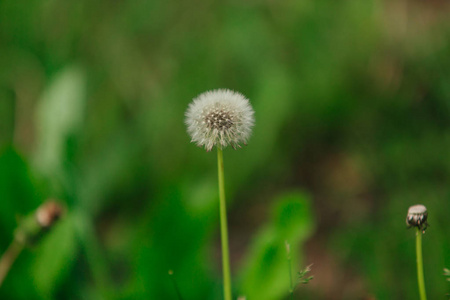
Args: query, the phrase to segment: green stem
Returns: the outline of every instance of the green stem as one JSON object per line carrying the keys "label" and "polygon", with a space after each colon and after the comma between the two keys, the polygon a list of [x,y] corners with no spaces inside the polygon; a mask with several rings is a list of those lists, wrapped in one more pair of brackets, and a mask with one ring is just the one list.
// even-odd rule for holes
{"label": "green stem", "polygon": [[416,251],[417,265],[418,283],[420,298],[422,300],[427,300],[426,296],[424,278],[423,266],[422,251],[422,232],[420,228],[417,228],[416,237]]}
{"label": "green stem", "polygon": [[292,277],[292,273],[291,258],[290,254],[289,253],[287,257],[288,265],[289,274],[290,282],[290,288],[289,293],[290,291],[291,300],[295,299],[294,298],[294,290]]}
{"label": "green stem", "polygon": [[224,300],[232,300],[231,287],[231,281],[230,268],[229,257],[228,234],[227,220],[226,205],[225,192],[224,171],[223,156],[223,152],[221,148],[217,147],[218,169],[219,192],[220,204],[220,222],[221,234],[222,256],[223,273],[224,293]]}
{"label": "green stem", "polygon": [[101,247],[95,232],[92,222],[92,217],[80,209],[75,215],[76,228],[80,244],[84,251],[87,263],[92,273],[93,281],[96,286],[96,299],[110,299],[111,297],[112,283],[110,283],[108,264],[105,257],[102,252]]}
{"label": "green stem", "polygon": [[178,298],[179,300],[183,300],[181,293],[176,282],[175,278],[173,277],[174,275],[172,270],[168,270],[170,271],[168,273],[170,278],[172,282]]}
{"label": "green stem", "polygon": [[9,272],[9,271],[13,263],[14,263],[18,256],[21,252],[23,250],[24,246],[23,244],[14,239],[6,251],[5,251],[0,260],[0,287]]}

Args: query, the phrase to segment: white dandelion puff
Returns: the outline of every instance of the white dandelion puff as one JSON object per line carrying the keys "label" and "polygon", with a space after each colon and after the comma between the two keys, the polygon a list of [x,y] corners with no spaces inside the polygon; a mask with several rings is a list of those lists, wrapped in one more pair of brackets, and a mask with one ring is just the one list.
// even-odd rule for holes
{"label": "white dandelion puff", "polygon": [[242,94],[226,89],[217,89],[219,90],[208,91],[197,96],[189,106],[185,114],[186,118],[187,131],[191,137],[191,142],[195,142],[199,146],[204,146],[208,152],[215,146],[224,148],[230,145],[235,149],[240,146],[241,142],[245,145],[251,134],[251,130],[254,124],[254,112],[248,100]]}

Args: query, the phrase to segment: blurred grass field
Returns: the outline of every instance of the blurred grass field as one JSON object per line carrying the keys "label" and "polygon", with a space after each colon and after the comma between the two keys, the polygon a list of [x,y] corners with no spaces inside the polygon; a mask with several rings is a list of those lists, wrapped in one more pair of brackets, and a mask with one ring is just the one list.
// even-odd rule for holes
{"label": "blurred grass field", "polygon": [[450,8],[448,1],[378,1],[344,0],[185,2],[150,0],[118,1],[2,0],[0,6],[0,253],[9,246],[19,217],[29,214],[48,198],[60,199],[67,207],[67,214],[37,246],[22,252],[0,290],[0,299],[177,299],[167,271],[172,270],[184,299],[222,299],[216,156],[191,144],[184,123],[184,113],[191,99],[208,89],[227,88],[238,91],[250,99],[255,111],[256,124],[249,145],[237,151],[224,150],[234,295],[246,295],[248,300],[287,300],[289,285],[284,243],[288,239],[293,247],[294,269],[298,271],[311,263],[314,280],[296,289],[296,299],[418,299],[413,230],[406,230],[405,217],[409,206],[420,202],[428,207],[430,226],[424,237],[425,280],[429,299],[444,299],[450,288],[442,273],[450,264]]}

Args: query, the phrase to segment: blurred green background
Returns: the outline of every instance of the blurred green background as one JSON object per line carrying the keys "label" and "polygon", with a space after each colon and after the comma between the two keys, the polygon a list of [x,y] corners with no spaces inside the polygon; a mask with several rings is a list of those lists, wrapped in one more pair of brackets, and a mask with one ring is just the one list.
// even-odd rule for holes
{"label": "blurred green background", "polygon": [[189,2],[150,0],[119,1],[1,0],[0,13],[0,252],[10,244],[18,218],[35,210],[47,198],[60,199],[67,207],[66,215],[38,245],[22,252],[0,290],[0,299],[178,299],[167,272],[171,269],[184,299],[222,299],[216,156],[192,145],[184,126],[184,113],[191,99],[209,89],[229,88],[247,95],[255,109],[256,125],[248,146],[236,151],[227,148],[224,152],[234,294],[252,300],[286,299],[289,286],[284,240],[292,244],[295,271],[312,263],[313,281],[296,289],[296,299],[418,299],[416,281],[414,231],[405,229],[407,207],[420,202],[428,207],[430,227],[424,237],[425,278],[429,299],[443,299],[450,290],[441,269],[450,267],[450,11],[449,1],[379,1],[343,0]]}

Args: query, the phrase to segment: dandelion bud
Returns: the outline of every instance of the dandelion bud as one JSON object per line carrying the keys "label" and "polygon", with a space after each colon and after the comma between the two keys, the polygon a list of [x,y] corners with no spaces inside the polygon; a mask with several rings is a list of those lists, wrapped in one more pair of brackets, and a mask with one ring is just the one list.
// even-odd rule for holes
{"label": "dandelion bud", "polygon": [[246,143],[251,134],[251,129],[254,123],[254,112],[248,100],[242,94],[226,89],[220,89],[218,90],[208,91],[195,98],[186,111],[186,120],[187,130],[191,138],[191,142],[195,142],[199,146],[204,146],[207,151],[211,151],[214,146],[224,148],[230,145],[235,149],[242,143]]}
{"label": "dandelion bud", "polygon": [[427,226],[428,226],[427,219],[428,214],[427,211],[426,207],[423,205],[420,204],[409,207],[408,212],[406,219],[406,224],[410,227],[417,227],[422,230],[426,230]]}

